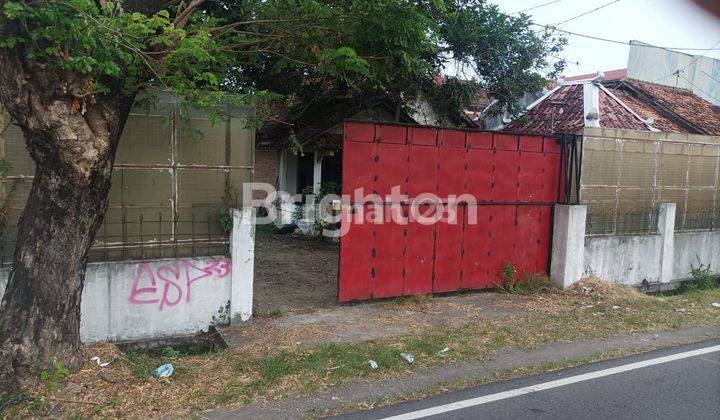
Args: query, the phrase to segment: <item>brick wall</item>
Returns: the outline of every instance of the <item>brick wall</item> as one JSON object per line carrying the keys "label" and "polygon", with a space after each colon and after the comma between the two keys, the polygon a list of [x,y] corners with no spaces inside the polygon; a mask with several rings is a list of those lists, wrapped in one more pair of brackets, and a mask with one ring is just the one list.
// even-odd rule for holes
{"label": "brick wall", "polygon": [[[267,183],[277,187],[278,178],[279,154],[277,150],[256,150],[255,155],[254,178],[254,182],[259,183]],[[260,191],[256,191],[253,198],[257,199],[261,199],[265,198],[265,193]]]}

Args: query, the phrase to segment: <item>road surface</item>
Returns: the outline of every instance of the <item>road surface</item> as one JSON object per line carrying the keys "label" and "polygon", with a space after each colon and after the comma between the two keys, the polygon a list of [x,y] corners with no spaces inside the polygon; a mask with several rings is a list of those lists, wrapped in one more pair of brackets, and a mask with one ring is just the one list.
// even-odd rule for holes
{"label": "road surface", "polygon": [[410,420],[420,418],[443,419],[687,419],[720,419],[720,340],[711,340],[702,343],[680,346],[615,360],[595,363],[560,371],[488,384],[460,391],[451,392],[376,410],[355,412],[336,418],[345,420],[374,419]]}

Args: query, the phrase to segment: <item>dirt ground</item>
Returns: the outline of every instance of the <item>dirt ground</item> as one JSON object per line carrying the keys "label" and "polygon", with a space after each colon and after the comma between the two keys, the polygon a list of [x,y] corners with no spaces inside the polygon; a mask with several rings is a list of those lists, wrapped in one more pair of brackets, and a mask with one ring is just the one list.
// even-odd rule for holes
{"label": "dirt ground", "polygon": [[282,235],[258,232],[255,245],[254,311],[258,314],[267,314],[273,311],[300,311],[337,305],[337,287],[339,244],[323,239],[308,239],[294,235]]}

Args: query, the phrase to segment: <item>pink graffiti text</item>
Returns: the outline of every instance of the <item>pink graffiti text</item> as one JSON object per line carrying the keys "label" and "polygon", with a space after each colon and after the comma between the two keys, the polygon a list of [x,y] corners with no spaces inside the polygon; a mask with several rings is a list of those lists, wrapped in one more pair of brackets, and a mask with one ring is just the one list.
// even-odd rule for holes
{"label": "pink graffiti text", "polygon": [[181,259],[171,263],[156,264],[144,261],[139,263],[136,272],[128,300],[132,304],[147,304],[158,305],[159,310],[177,305],[182,302],[190,303],[192,298],[192,285],[200,281],[221,280],[229,276],[231,271],[231,261],[225,258],[211,258],[201,262],[188,259]]}

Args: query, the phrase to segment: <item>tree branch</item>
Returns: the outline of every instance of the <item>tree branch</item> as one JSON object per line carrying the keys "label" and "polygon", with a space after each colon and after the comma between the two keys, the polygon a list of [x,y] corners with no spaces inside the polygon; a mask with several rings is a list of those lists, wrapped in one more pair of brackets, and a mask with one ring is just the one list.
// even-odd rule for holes
{"label": "tree branch", "polygon": [[182,29],[187,23],[189,19],[192,14],[205,0],[192,0],[190,4],[181,12],[177,16],[173,22],[173,25],[178,29]]}

